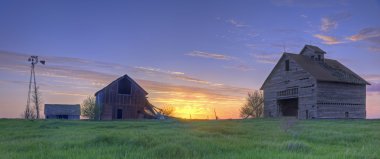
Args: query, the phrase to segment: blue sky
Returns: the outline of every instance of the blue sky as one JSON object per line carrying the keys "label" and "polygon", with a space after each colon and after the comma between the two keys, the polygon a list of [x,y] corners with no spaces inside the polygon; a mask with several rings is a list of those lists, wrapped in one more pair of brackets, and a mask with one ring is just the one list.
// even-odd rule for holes
{"label": "blue sky", "polygon": [[22,100],[15,102],[9,93],[22,99],[26,98],[28,74],[26,58],[30,55],[37,55],[48,60],[47,65],[36,68],[45,103],[80,103],[86,96],[90,95],[119,76],[126,74],[139,81],[150,93],[151,100],[158,106],[169,104],[176,106],[178,115],[183,117],[186,111],[199,113],[199,118],[207,118],[209,112],[215,108],[220,110],[222,118],[238,118],[238,110],[247,91],[259,88],[284,51],[298,53],[305,44],[317,45],[327,52],[327,58],[337,59],[372,83],[367,92],[367,102],[371,110],[369,114],[373,117],[380,117],[380,85],[380,17],[380,1],[348,1],[344,0],[334,1],[291,0],[253,1],[102,1],[36,1],[2,0],[0,4],[0,55],[4,61],[0,66],[0,89],[1,100],[8,104],[1,106],[0,117],[18,117],[24,106]]}

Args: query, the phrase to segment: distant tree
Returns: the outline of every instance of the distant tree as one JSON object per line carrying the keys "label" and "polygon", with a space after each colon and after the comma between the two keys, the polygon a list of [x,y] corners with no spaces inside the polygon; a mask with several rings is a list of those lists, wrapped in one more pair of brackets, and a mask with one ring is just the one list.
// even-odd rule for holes
{"label": "distant tree", "polygon": [[26,106],[26,108],[23,113],[22,115],[24,119],[35,119],[36,117],[35,113],[33,108],[29,106]]}
{"label": "distant tree", "polygon": [[81,115],[88,118],[89,119],[96,119],[97,115],[98,117],[100,113],[100,107],[97,107],[96,102],[96,98],[93,96],[88,96],[83,102],[81,106]]}
{"label": "distant tree", "polygon": [[248,93],[248,97],[246,99],[246,103],[241,107],[240,112],[240,116],[243,118],[256,118],[261,117],[263,116],[264,108],[264,98],[262,92],[261,92],[257,90],[256,91]]}
{"label": "distant tree", "polygon": [[165,105],[167,106],[163,106],[160,111],[161,114],[165,116],[171,116],[173,113],[175,109],[173,106]]}
{"label": "distant tree", "polygon": [[39,114],[42,101],[41,98],[41,94],[39,90],[39,87],[35,87],[35,88],[32,93],[33,93],[31,99],[32,104],[33,102],[33,106],[27,105],[25,110],[24,111],[22,115],[24,119],[38,119],[40,118],[40,114]]}

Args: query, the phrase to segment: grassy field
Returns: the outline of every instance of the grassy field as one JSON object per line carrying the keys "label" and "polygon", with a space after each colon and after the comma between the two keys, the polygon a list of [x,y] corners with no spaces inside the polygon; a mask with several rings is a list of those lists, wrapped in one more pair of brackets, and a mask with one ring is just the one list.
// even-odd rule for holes
{"label": "grassy field", "polygon": [[86,158],[90,159],[101,158],[179,158],[284,158],[317,158],[355,158],[362,159],[369,158],[373,159],[380,158],[380,120],[317,120],[305,121],[286,118],[280,119],[235,120],[203,121],[174,120],[160,121],[145,120],[141,121],[106,121],[102,122],[92,121],[69,121],[51,120],[29,121],[0,119],[0,158],[10,159],[15,158],[37,159],[44,158],[50,159],[73,158]]}

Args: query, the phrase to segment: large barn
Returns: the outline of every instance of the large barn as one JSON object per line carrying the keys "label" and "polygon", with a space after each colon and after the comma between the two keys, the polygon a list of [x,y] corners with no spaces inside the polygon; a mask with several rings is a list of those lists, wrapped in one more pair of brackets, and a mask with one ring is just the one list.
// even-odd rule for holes
{"label": "large barn", "polygon": [[103,120],[139,119],[144,118],[153,118],[156,112],[153,107],[148,101],[146,97],[148,94],[140,85],[127,75],[125,75],[112,82],[107,86],[95,93],[96,99],[96,103],[100,110],[100,119]]}
{"label": "large barn", "polygon": [[369,83],[345,66],[335,60],[325,58],[326,52],[318,47],[306,44],[299,54],[288,53],[284,53],[261,87],[264,92],[264,117],[294,116],[300,119],[327,118],[366,118],[366,87]]}

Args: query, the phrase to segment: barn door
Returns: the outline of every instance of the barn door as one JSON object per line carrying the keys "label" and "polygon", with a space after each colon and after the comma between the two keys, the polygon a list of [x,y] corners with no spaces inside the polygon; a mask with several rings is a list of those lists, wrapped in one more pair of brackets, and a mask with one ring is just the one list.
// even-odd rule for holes
{"label": "barn door", "polygon": [[123,115],[123,113],[122,109],[117,109],[117,119],[122,119]]}

